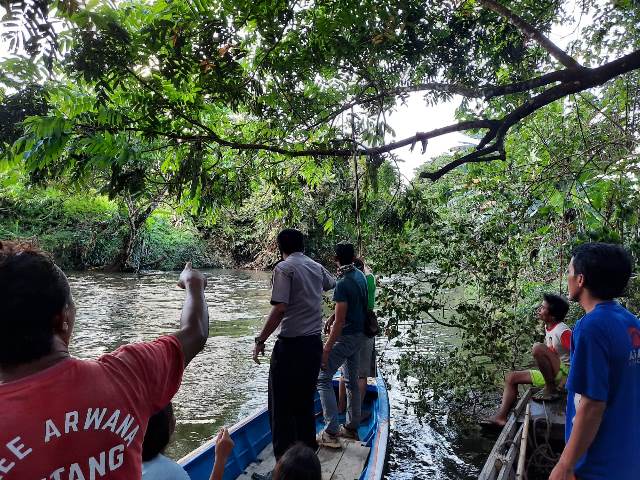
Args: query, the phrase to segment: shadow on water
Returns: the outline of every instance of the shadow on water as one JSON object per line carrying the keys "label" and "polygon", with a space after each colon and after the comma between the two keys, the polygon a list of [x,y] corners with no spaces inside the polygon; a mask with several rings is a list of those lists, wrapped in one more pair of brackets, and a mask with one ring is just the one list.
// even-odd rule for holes
{"label": "shadow on water", "polygon": [[[215,435],[220,426],[232,424],[266,404],[268,357],[258,366],[251,359],[253,338],[269,309],[269,273],[237,270],[208,270],[207,296],[210,318],[210,337],[203,352],[194,359],[185,372],[182,385],[173,402],[178,423],[174,440],[167,453],[176,460]],[[160,335],[173,332],[177,328],[184,294],[176,285],[177,273],[162,273],[139,276],[121,274],[73,273],[69,277],[78,308],[72,353],[80,358],[94,358],[126,343],[154,339]],[[410,392],[397,380],[393,361],[401,353],[385,340],[379,339],[378,348],[383,355],[383,371],[389,385],[392,419],[392,430],[387,479],[475,479],[491,446],[472,429],[468,432],[452,426],[447,412],[434,418],[418,420],[410,405]],[[448,335],[441,332],[430,332],[425,337],[425,344],[448,341]],[[271,351],[272,339],[267,346],[267,351]]]}

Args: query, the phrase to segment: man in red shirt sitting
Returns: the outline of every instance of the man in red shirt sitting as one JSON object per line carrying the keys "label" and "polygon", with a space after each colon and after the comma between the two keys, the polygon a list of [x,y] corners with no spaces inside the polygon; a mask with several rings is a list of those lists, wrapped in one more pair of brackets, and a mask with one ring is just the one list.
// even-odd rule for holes
{"label": "man in red shirt sitting", "polygon": [[208,335],[208,314],[204,294],[207,279],[188,264],[180,275],[178,285],[187,291],[179,328],[175,334],[161,337],[154,341],[126,345],[95,360],[83,361],[68,354],[75,318],[75,307],[68,282],[64,274],[47,255],[28,245],[0,242],[0,480],[76,480],[105,477],[112,480],[141,478],[142,444],[149,417],[169,403],[180,385],[184,368],[204,346]]}
{"label": "man in red shirt sitting", "polygon": [[545,344],[537,343],[533,346],[532,353],[538,369],[509,372],[505,379],[505,385],[500,409],[496,415],[482,422],[483,424],[501,427],[505,425],[509,411],[516,402],[518,393],[518,384],[531,384],[535,387],[545,388],[533,398],[537,400],[553,400],[559,397],[558,387],[566,382],[569,370],[569,358],[571,339],[571,330],[563,321],[569,309],[568,301],[564,297],[553,294],[543,294],[543,301],[538,310],[538,316],[543,322],[545,326]]}

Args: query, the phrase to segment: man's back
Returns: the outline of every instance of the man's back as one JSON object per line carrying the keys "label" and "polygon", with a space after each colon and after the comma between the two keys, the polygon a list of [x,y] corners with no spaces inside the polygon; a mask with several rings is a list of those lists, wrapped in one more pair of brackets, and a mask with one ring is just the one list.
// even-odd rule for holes
{"label": "man's back", "polygon": [[108,478],[113,480],[139,478],[141,473],[141,446],[149,417],[168,403],[179,387],[184,367],[184,358],[179,341],[174,336],[166,336],[152,342],[127,345],[94,361],[86,361],[70,358],[40,372],[16,381],[0,385],[0,477],[6,480],[82,478]]}
{"label": "man's back", "polygon": [[573,426],[573,420],[582,394],[593,400],[606,402],[606,408],[595,439],[584,456],[576,465],[576,475],[582,479],[599,479],[636,480],[640,471],[640,386],[640,321],[615,301],[600,303],[579,321],[574,329],[571,351],[571,368],[567,384],[568,396],[566,439],[568,439]]}
{"label": "man's back", "polygon": [[335,281],[326,269],[300,252],[294,252],[276,266],[273,273],[273,282],[271,303],[287,303],[287,308],[281,324],[280,335],[284,337],[292,337],[314,335],[319,335],[322,328],[322,293],[334,287]]}
{"label": "man's back", "polygon": [[345,325],[342,331],[342,335],[349,335],[363,332],[364,326],[364,319],[367,302],[367,281],[365,276],[360,270],[353,268],[344,274],[338,281],[334,295],[334,301],[339,302],[347,302],[347,311]]}

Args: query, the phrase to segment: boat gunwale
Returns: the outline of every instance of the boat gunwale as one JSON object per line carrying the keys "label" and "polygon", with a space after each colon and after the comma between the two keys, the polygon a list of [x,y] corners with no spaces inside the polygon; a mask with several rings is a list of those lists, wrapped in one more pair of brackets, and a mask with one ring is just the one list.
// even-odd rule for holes
{"label": "boat gunwale", "polygon": [[478,477],[478,480],[492,480],[497,478],[501,471],[496,468],[495,461],[499,454],[500,448],[507,440],[515,438],[519,431],[518,427],[519,417],[531,399],[532,391],[529,387],[524,393],[514,408],[510,413],[507,422],[502,429],[492,448]]}
{"label": "boat gunwale", "polygon": [[[210,449],[215,449],[216,436],[213,436],[212,438],[178,460],[178,463],[183,466],[190,461],[191,461]],[[240,430],[248,424],[252,422],[262,415],[267,413],[267,407],[261,407],[248,416],[244,417],[228,429],[229,433],[231,436],[236,432]]]}
{"label": "boat gunwale", "polygon": [[381,479],[386,463],[388,442],[390,415],[390,408],[387,388],[383,378],[379,372],[376,377],[377,402],[377,407],[376,411],[377,417],[377,427],[376,432],[372,440],[371,451],[368,458],[366,466],[361,477],[363,479]]}

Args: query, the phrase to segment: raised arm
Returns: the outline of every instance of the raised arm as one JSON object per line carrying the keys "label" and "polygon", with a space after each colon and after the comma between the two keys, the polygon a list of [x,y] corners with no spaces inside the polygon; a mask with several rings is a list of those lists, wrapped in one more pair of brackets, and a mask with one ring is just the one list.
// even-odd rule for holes
{"label": "raised arm", "polygon": [[222,480],[224,476],[224,471],[227,460],[233,449],[235,444],[233,440],[232,440],[226,427],[223,427],[218,434],[216,439],[215,456],[214,464],[210,478],[210,480]]}
{"label": "raised arm", "polygon": [[209,325],[208,310],[204,294],[204,290],[207,283],[206,277],[202,273],[197,270],[192,269],[191,262],[188,262],[180,275],[178,282],[179,287],[185,289],[186,295],[182,310],[180,325],[180,330],[174,334],[181,343],[185,361],[185,366],[204,348],[209,332]]}

